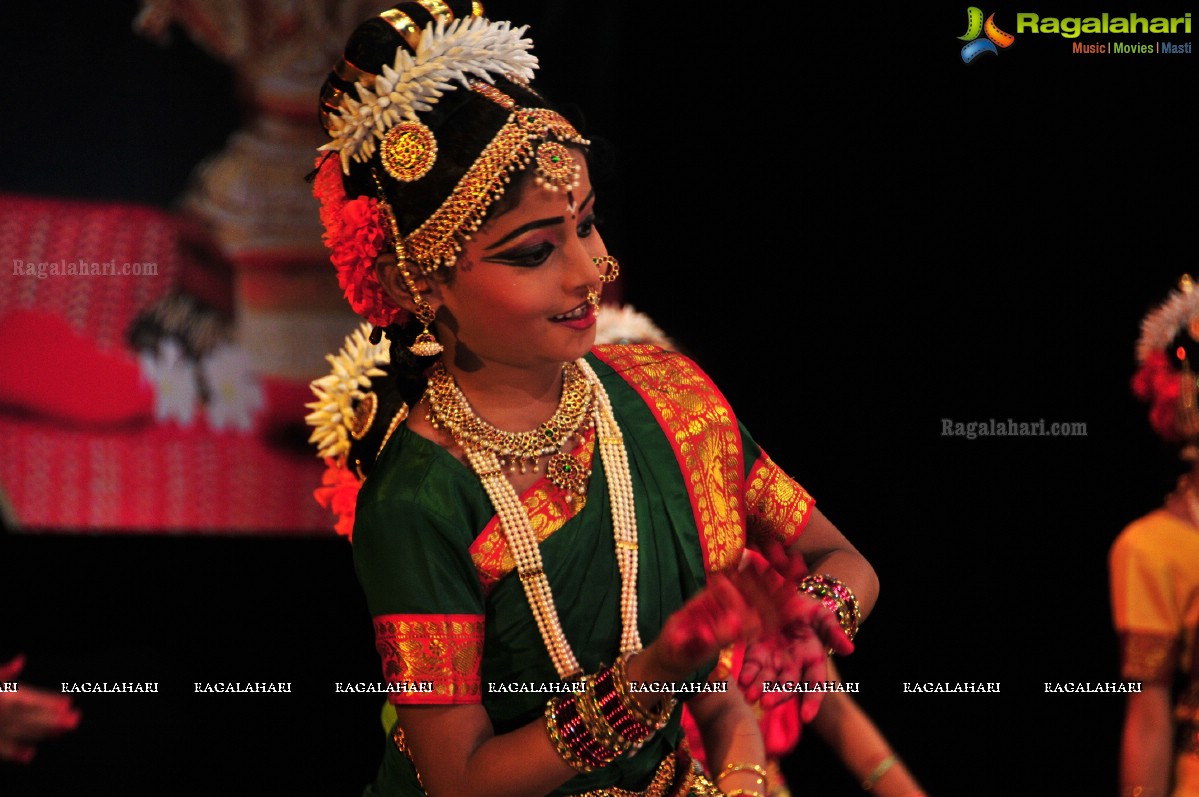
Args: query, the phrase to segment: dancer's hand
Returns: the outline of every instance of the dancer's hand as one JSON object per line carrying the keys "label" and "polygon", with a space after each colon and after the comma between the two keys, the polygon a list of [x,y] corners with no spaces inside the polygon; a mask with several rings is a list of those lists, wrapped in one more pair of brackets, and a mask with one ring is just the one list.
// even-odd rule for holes
{"label": "dancer's hand", "polygon": [[659,637],[646,651],[654,654],[659,666],[677,678],[682,678],[718,656],[721,650],[728,645],[756,638],[760,634],[762,626],[761,612],[748,603],[731,575],[715,574],[709,577],[707,586],[668,618]]}
{"label": "dancer's hand", "polygon": [[[41,688],[20,684],[17,692],[0,692],[0,759],[26,764],[34,757],[37,743],[74,729],[78,724],[80,717],[78,710],[73,707],[69,696],[57,694]],[[0,665],[0,682],[14,682],[24,666],[24,656],[18,656],[11,661]]]}
{"label": "dancer's hand", "polygon": [[750,703],[760,699],[763,708],[770,708],[798,695],[800,702],[800,720],[805,723],[811,722],[818,710],[822,697],[820,692],[763,691],[763,682],[820,683],[827,681],[827,657],[830,650],[841,655],[852,652],[853,646],[835,616],[821,601],[798,591],[798,585],[808,571],[802,557],[789,555],[781,544],[771,539],[754,545],[741,572],[755,574],[774,599],[788,606],[785,613],[794,620],[777,634],[763,636],[748,643],[738,681]]}
{"label": "dancer's hand", "polygon": [[[726,646],[740,642],[763,645],[773,654],[757,666],[766,676],[776,672],[817,674],[809,660],[820,651],[820,673],[823,677],[823,658],[829,646],[846,653],[853,649],[836,620],[820,602],[797,592],[787,579],[764,562],[757,565],[710,577],[708,586],[668,618],[660,636],[651,647],[661,668],[680,679],[715,657]],[[769,670],[762,666],[771,663]]]}

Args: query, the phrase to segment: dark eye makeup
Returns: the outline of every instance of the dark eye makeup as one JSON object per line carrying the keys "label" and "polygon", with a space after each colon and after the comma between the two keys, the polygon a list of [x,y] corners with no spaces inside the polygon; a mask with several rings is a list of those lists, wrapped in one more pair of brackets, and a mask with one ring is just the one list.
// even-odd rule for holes
{"label": "dark eye makeup", "polygon": [[541,241],[534,244],[514,247],[483,259],[487,260],[485,261],[520,267],[529,268],[538,266],[545,262],[555,249],[554,245],[545,241]]}
{"label": "dark eye makeup", "polygon": [[594,230],[596,226],[602,223],[602,219],[593,212],[589,214],[579,221],[576,231],[577,235],[581,238],[585,238],[590,236]]}
{"label": "dark eye makeup", "polygon": [[[533,268],[545,263],[557,248],[556,244],[543,240],[532,243],[520,245],[504,250],[484,258],[486,261],[524,268]],[[587,238],[593,233],[599,220],[595,213],[590,213],[580,220],[576,227],[576,235],[581,238]]]}

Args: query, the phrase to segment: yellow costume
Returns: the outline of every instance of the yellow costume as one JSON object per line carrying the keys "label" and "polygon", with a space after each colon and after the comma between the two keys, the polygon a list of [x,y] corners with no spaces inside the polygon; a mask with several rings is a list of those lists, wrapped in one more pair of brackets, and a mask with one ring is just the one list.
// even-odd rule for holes
{"label": "yellow costume", "polygon": [[1195,652],[1196,629],[1199,625],[1199,528],[1164,510],[1157,510],[1129,524],[1115,540],[1110,553],[1111,585],[1115,627],[1120,636],[1122,678],[1150,684],[1172,685],[1180,675],[1184,684],[1175,706],[1175,716],[1181,736],[1177,751],[1173,797],[1199,797],[1199,664]]}

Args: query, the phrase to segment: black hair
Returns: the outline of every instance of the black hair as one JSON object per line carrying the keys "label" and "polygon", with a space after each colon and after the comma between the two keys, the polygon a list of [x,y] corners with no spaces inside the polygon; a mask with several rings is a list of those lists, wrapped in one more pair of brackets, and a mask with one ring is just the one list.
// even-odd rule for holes
{"label": "black hair", "polygon": [[[382,166],[378,147],[367,162],[350,161],[349,174],[343,177],[347,197],[375,196],[377,192],[375,177],[379,178],[402,235],[409,234],[430,217],[450,194],[462,176],[509,118],[511,112],[478,93],[457,87],[441,96],[431,110],[420,113],[421,122],[432,130],[438,142],[437,158],[429,172],[414,183],[404,183],[391,179]],[[350,36],[344,51],[344,60],[363,71],[379,74],[394,62],[397,48],[411,49],[403,37],[383,19],[375,17],[359,25]],[[557,110],[547,99],[531,87],[495,76],[494,86],[513,99],[518,106]],[[404,2],[394,6],[421,28],[434,18],[417,2]],[[356,97],[355,86],[332,71],[327,75],[322,97],[332,88]],[[472,2],[451,0],[446,3],[457,20],[471,15]],[[523,175],[519,173],[512,176],[516,183]]]}

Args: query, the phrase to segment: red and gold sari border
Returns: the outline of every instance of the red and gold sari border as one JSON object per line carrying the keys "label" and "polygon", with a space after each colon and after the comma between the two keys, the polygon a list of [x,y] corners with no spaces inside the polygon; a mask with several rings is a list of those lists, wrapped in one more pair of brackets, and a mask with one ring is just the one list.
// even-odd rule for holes
{"label": "red and gold sari border", "polygon": [[751,536],[768,533],[785,545],[790,545],[801,533],[809,520],[816,501],[805,489],[789,476],[763,452],[751,467],[747,483],[745,499],[748,531]]}
{"label": "red and gold sari border", "polygon": [[382,663],[384,681],[396,689],[388,694],[389,701],[396,705],[448,704],[472,704],[481,702],[481,665],[484,637],[484,619],[482,615],[466,614],[387,614],[374,617],[376,644]]}
{"label": "red and gold sari border", "polygon": [[[540,543],[557,531],[569,520],[583,510],[587,496],[573,495],[569,501],[566,491],[554,485],[543,476],[520,497],[528,513],[535,538]],[[515,561],[507,544],[498,516],[493,516],[484,529],[471,545],[470,551],[484,594],[488,594],[503,577],[516,569]],[[580,467],[587,471],[591,470],[595,449],[595,429],[587,428],[581,445],[575,450],[575,457]]]}
{"label": "red and gold sari border", "polygon": [[739,428],[728,402],[713,382],[689,358],[649,345],[597,346],[593,351],[598,358],[611,367],[640,395],[667,435],[681,470],[700,536],[706,573],[720,572],[737,564],[744,549],[745,529],[742,502],[744,463]]}

